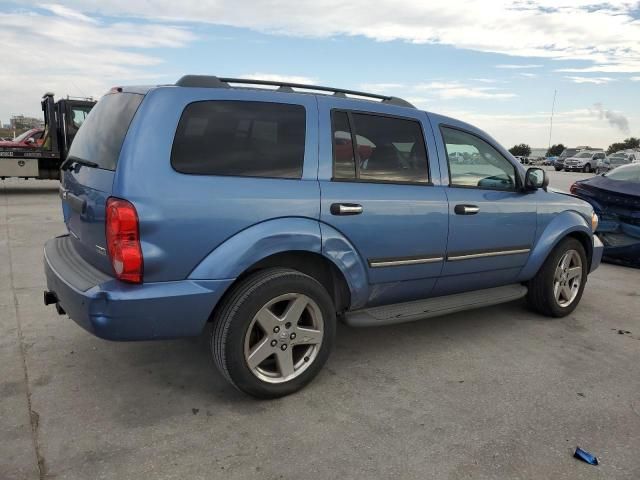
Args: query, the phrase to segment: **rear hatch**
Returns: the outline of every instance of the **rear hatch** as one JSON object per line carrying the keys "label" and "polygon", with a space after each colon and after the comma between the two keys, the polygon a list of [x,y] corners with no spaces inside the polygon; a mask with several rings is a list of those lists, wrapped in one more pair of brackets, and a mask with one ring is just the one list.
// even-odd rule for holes
{"label": "rear hatch", "polygon": [[75,249],[80,256],[103,272],[112,274],[112,267],[106,251],[105,224],[105,206],[107,198],[111,195],[115,172],[123,143],[130,124],[144,96],[140,94],[115,92],[104,96],[96,105],[89,114],[75,137],[66,161],[63,165],[61,194],[64,220],[72,238]]}

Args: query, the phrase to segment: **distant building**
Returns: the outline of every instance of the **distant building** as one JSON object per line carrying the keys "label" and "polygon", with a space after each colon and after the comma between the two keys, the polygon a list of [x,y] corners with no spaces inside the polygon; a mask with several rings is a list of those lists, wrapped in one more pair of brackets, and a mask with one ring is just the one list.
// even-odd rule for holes
{"label": "distant building", "polygon": [[542,157],[546,157],[547,148],[531,148],[531,152],[530,157],[537,158]]}
{"label": "distant building", "polygon": [[25,130],[29,129],[34,128],[44,127],[44,122],[42,118],[29,117],[22,115],[15,115],[10,118],[9,127],[14,130]]}

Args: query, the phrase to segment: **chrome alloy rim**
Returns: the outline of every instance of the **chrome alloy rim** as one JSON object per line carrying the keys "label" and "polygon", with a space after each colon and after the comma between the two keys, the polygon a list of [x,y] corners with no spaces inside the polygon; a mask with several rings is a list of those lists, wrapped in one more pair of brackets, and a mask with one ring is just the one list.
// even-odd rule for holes
{"label": "chrome alloy rim", "polygon": [[556,301],[560,307],[567,307],[574,301],[578,294],[580,288],[582,277],[582,261],[580,256],[576,250],[568,250],[561,258],[556,268],[554,278],[554,296]]}
{"label": "chrome alloy rim", "polygon": [[315,360],[322,344],[324,325],[323,317],[320,308],[312,299],[305,295],[297,293],[288,293],[272,299],[259,310],[253,318],[245,335],[244,346],[245,362],[253,374],[261,380],[270,383],[281,383],[289,381],[301,375]]}

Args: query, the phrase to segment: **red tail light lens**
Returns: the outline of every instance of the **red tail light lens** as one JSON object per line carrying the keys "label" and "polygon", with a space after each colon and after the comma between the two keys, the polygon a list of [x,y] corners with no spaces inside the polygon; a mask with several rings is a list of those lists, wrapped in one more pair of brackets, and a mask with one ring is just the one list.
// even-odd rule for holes
{"label": "red tail light lens", "polygon": [[573,183],[570,188],[570,193],[572,194],[576,194],[578,187],[576,183]]}
{"label": "red tail light lens", "polygon": [[143,260],[140,242],[138,217],[134,206],[128,201],[112,197],[107,200],[106,209],[106,237],[108,253],[112,263],[113,269],[118,279],[133,283],[142,283],[143,273]]}

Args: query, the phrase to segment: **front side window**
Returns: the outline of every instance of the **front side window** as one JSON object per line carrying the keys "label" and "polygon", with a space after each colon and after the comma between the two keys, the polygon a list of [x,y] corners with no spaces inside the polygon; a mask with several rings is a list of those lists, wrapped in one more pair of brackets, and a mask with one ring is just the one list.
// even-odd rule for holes
{"label": "front side window", "polygon": [[418,121],[366,114],[335,111],[333,115],[333,135],[334,179],[347,179],[374,182],[415,183],[427,183],[429,179],[426,150],[421,125]]}
{"label": "front side window", "polygon": [[486,189],[505,190],[516,190],[516,171],[514,165],[488,143],[475,135],[452,128],[442,127],[441,129],[446,149],[450,175],[450,186],[471,187]]}
{"label": "front side window", "polygon": [[277,103],[242,101],[220,101],[197,101],[186,107],[180,119],[175,136],[171,156],[171,164],[178,172],[190,174],[279,178],[297,179],[302,177],[304,158],[306,118],[304,106]]}

